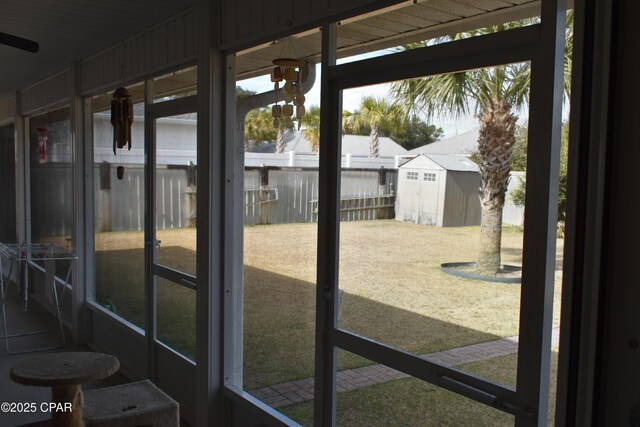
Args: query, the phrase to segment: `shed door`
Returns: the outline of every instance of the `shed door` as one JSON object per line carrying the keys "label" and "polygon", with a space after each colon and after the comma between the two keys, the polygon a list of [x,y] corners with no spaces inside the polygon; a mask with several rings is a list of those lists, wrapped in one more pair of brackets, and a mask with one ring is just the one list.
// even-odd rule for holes
{"label": "shed door", "polygon": [[415,200],[419,205],[419,217],[418,221],[420,224],[433,225],[437,225],[438,216],[439,198],[439,177],[438,171],[430,170],[422,170],[416,174],[418,174],[417,178],[418,180],[419,194]]}

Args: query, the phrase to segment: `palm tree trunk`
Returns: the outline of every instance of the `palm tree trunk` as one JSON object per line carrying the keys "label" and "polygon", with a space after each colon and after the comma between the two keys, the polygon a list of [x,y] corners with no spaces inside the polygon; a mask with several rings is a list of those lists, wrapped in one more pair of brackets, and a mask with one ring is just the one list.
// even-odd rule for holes
{"label": "palm tree trunk", "polygon": [[480,133],[478,141],[479,145],[480,169],[481,186],[479,191],[482,210],[480,233],[480,251],[477,264],[479,273],[494,275],[500,270],[500,258],[502,227],[502,214],[510,173],[510,162],[515,140],[515,125],[517,118],[510,111],[511,106],[503,102],[494,101],[487,110],[480,118],[481,124]]}
{"label": "palm tree trunk", "polygon": [[283,134],[282,126],[278,128],[277,138],[276,147],[276,153],[279,154],[283,154],[285,151],[285,146]]}
{"label": "palm tree trunk", "polygon": [[372,125],[370,136],[371,136],[370,155],[368,156],[375,158],[379,157],[379,133],[377,127],[373,126]]}
{"label": "palm tree trunk", "polygon": [[501,257],[500,253],[501,249],[502,221],[502,208],[486,208],[483,206],[481,218],[480,233],[480,251],[477,264],[478,270],[481,274],[494,275],[499,271],[501,262]]}
{"label": "palm tree trunk", "polygon": [[251,141],[247,139],[245,139],[244,142],[244,152],[249,152],[251,147]]}

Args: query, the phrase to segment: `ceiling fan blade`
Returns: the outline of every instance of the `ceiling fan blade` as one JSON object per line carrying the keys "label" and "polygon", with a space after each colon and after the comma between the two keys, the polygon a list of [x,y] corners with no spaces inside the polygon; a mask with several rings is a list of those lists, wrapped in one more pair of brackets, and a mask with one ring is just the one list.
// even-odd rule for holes
{"label": "ceiling fan blade", "polygon": [[12,47],[31,52],[36,53],[39,51],[39,44],[33,41],[19,37],[4,33],[0,32],[0,44],[4,44]]}

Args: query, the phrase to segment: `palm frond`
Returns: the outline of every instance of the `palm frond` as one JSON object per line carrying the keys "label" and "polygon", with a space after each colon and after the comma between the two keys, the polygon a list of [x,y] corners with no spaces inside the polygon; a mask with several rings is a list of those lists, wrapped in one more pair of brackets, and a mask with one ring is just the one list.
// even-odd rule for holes
{"label": "palm frond", "polygon": [[470,108],[468,100],[471,90],[469,78],[467,72],[439,75],[416,79],[406,80],[392,84],[391,92],[396,103],[402,106],[406,111],[421,112],[431,119],[434,115],[451,116],[456,116],[468,113]]}
{"label": "palm frond", "polygon": [[391,132],[401,127],[405,120],[406,115],[404,110],[398,105],[388,102],[382,98],[375,98],[370,96],[366,96],[362,98],[359,108],[347,117],[355,133],[357,133],[363,128],[369,127],[377,129],[381,128]]}

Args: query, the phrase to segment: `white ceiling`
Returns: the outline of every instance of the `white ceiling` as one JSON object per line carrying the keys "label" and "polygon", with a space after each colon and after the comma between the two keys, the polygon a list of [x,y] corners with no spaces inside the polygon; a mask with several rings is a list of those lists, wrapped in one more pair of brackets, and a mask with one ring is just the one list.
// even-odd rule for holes
{"label": "white ceiling", "polygon": [[[540,0],[422,0],[418,2],[405,1],[389,7],[341,21],[338,27],[337,36],[338,58],[355,55],[398,46],[406,43],[419,41],[535,16],[540,15]],[[248,78],[267,73],[272,69],[272,59],[285,56],[290,52],[298,58],[314,63],[320,61],[321,41],[319,27],[278,41],[238,52],[236,65],[238,79]]]}
{"label": "white ceiling", "polygon": [[6,46],[0,44],[0,101],[10,97],[18,90],[22,89],[68,67],[71,63],[84,59],[122,41],[195,4],[195,0],[4,0],[0,0],[0,31],[36,41],[40,44],[40,51],[34,54]]}
{"label": "white ceiling", "polygon": [[[135,35],[165,19],[193,5],[194,0],[0,0],[0,31],[36,41],[40,44],[40,51],[35,54],[0,45],[0,101],[13,96],[16,92],[64,69],[74,62],[84,59]],[[535,15],[539,14],[540,0],[423,0],[417,3],[407,2],[341,22],[338,34],[339,57],[358,54],[414,41]],[[245,78],[265,73],[271,68],[273,58],[281,56],[283,47],[279,44],[268,43],[238,54],[237,64],[238,78]],[[299,57],[312,62],[319,60],[321,42],[320,33],[316,28],[289,39],[289,43]]]}

